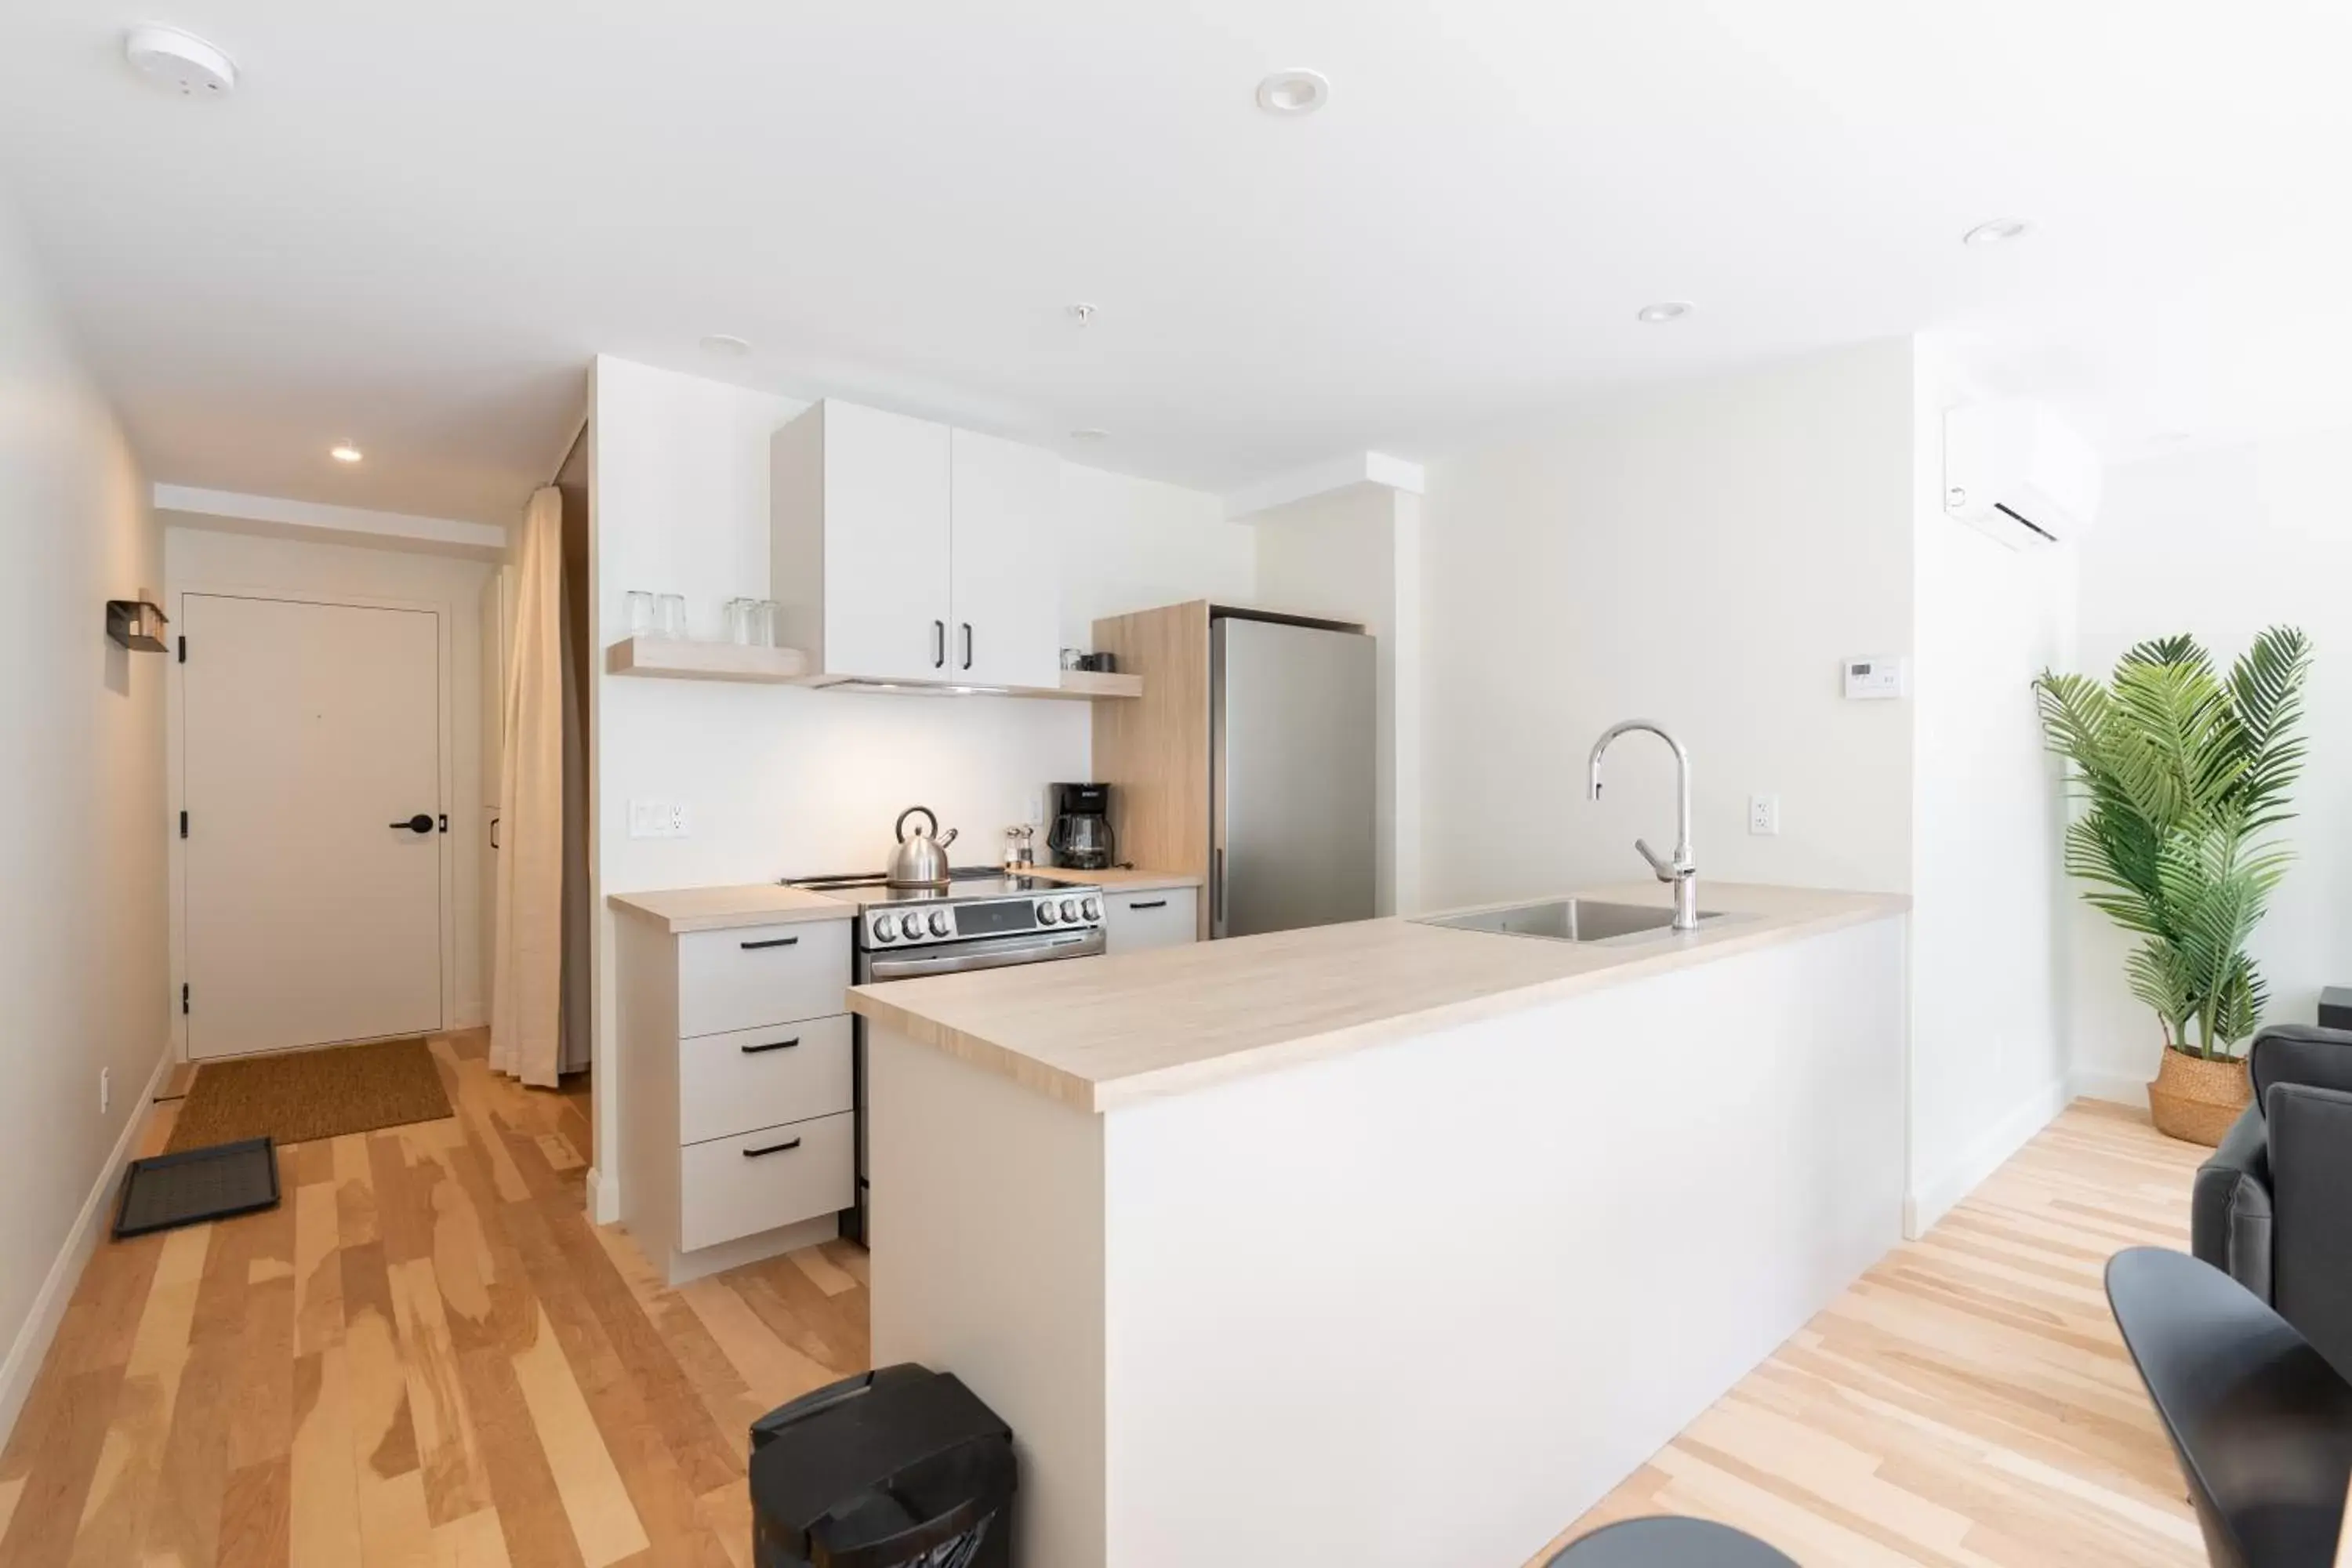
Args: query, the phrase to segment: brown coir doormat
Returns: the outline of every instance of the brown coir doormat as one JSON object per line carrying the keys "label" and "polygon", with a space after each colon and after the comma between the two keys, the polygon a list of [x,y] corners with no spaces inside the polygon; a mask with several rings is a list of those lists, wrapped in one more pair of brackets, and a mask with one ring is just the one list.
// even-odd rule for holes
{"label": "brown coir doormat", "polygon": [[432,1055],[423,1038],[414,1038],[214,1062],[201,1066],[177,1115],[165,1152],[169,1152],[267,1136],[281,1145],[450,1117],[453,1113]]}

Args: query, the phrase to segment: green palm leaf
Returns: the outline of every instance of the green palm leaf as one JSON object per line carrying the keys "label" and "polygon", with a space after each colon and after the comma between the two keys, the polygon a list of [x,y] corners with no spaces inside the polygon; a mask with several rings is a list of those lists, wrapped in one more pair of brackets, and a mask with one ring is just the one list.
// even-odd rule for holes
{"label": "green palm leaf", "polygon": [[2268,990],[2244,948],[2293,858],[2288,847],[2263,836],[2292,816],[2287,805],[2306,754],[2298,730],[2312,649],[2300,629],[2275,626],[2261,634],[2223,679],[2204,649],[2188,635],[2148,639],[2127,649],[2105,684],[2078,674],[2044,673],[2033,688],[2047,745],[2073,764],[2069,788],[2081,807],[2063,835],[2063,867],[2085,884],[2084,899],[2123,928],[2147,939],[2126,961],[2130,988],[2162,1018],[2169,1045],[2204,1054],[2224,1053],[2259,1026]]}

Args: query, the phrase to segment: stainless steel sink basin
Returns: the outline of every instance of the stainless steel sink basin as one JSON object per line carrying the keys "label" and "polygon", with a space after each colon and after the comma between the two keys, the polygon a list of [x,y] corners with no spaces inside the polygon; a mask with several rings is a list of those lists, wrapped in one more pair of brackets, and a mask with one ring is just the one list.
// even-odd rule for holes
{"label": "stainless steel sink basin", "polygon": [[[1670,934],[1673,916],[1671,909],[1581,899],[1555,900],[1463,914],[1422,919],[1418,923],[1481,932],[1587,943]],[[1718,911],[1701,911],[1697,918],[1702,924],[1721,918]]]}

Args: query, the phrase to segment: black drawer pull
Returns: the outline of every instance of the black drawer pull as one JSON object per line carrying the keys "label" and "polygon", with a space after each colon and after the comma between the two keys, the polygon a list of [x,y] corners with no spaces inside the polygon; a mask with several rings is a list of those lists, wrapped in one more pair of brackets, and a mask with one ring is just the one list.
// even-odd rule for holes
{"label": "black drawer pull", "polygon": [[750,951],[793,946],[801,941],[797,936],[784,938],[740,942],[740,949]]}
{"label": "black drawer pull", "polygon": [[754,1158],[795,1149],[801,1146],[802,1139],[796,1137],[789,1142],[759,1149],[747,1149],[742,1151],[744,1158]]}
{"label": "black drawer pull", "polygon": [[1159,909],[1167,907],[1169,900],[1165,899],[1147,901],[1130,901],[1128,906],[1130,910],[1135,910]]}
{"label": "black drawer pull", "polygon": [[743,1045],[740,1048],[743,1055],[758,1054],[797,1047],[801,1042],[799,1037],[775,1042],[754,1045]]}

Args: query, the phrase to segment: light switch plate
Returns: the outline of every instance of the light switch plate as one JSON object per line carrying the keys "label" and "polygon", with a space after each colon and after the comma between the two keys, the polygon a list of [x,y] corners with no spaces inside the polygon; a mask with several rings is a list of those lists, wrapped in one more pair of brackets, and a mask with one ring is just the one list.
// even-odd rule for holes
{"label": "light switch plate", "polygon": [[1778,797],[1774,795],[1750,795],[1748,802],[1748,832],[1755,836],[1777,836],[1780,831],[1780,816]]}
{"label": "light switch plate", "polygon": [[690,813],[685,803],[663,800],[633,800],[628,803],[629,836],[633,838],[665,838],[688,837],[690,832]]}
{"label": "light switch plate", "polygon": [[1855,656],[1843,660],[1843,695],[1848,700],[1900,700],[1907,695],[1907,660],[1899,656]]}

